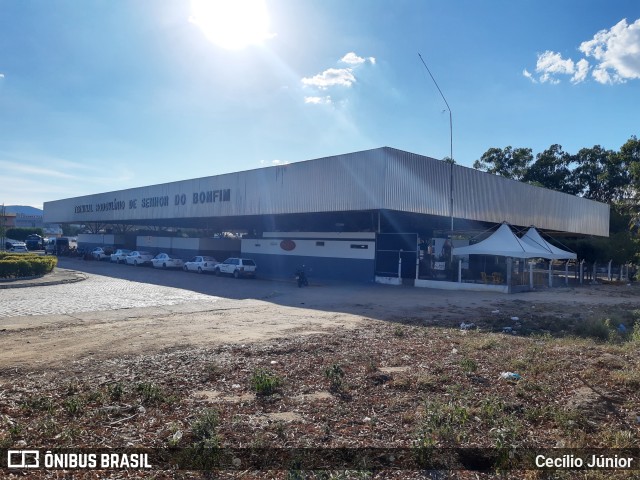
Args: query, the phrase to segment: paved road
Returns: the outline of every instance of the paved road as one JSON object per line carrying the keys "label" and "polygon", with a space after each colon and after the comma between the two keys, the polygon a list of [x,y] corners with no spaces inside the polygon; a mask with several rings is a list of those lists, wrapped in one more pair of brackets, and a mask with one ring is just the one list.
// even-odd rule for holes
{"label": "paved road", "polygon": [[276,282],[263,280],[240,279],[172,270],[155,269],[150,267],[135,267],[126,265],[61,257],[57,266],[87,273],[88,279],[76,283],[0,290],[0,318],[41,315],[66,315],[83,312],[95,312],[124,309],[180,305],[190,303],[199,304],[205,308],[207,304],[217,303],[222,298],[235,300],[252,299],[268,299],[286,292],[298,290],[293,282]]}
{"label": "paved road", "polygon": [[344,284],[336,282],[319,284],[311,277],[312,287],[299,289],[293,280],[281,281],[239,279],[171,270],[164,270],[66,258],[59,258],[59,266],[88,273],[88,280],[71,284],[0,290],[0,318],[42,315],[67,315],[82,312],[96,312],[125,309],[199,304],[203,309],[222,308],[223,300],[258,300],[281,305],[328,311],[361,314],[381,319],[402,316],[422,306],[428,311],[443,307],[449,315],[464,311],[462,305],[492,308],[496,303],[530,302],[598,304],[620,302],[619,294],[628,292],[601,292],[590,289],[570,291],[568,296],[556,290],[510,295],[474,292],[444,292],[436,290],[361,284]]}
{"label": "paved road", "polygon": [[173,305],[199,300],[215,301],[217,298],[188,290],[143,283],[127,280],[93,275],[79,283],[37,287],[10,289],[0,291],[0,317],[55,314],[56,315],[84,312]]}

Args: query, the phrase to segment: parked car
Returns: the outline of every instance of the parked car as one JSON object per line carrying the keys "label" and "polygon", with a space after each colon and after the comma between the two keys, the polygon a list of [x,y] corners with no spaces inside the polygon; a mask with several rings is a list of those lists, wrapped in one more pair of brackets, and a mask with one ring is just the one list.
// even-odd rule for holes
{"label": "parked car", "polygon": [[154,257],[152,253],[145,251],[131,251],[126,257],[126,264],[131,265],[138,266],[150,263]]}
{"label": "parked car", "polygon": [[214,270],[216,275],[227,274],[233,275],[235,278],[246,277],[250,277],[255,278],[257,267],[254,260],[245,258],[229,258],[221,263],[216,265]]}
{"label": "parked car", "polygon": [[124,263],[126,260],[127,254],[128,256],[131,252],[131,251],[127,249],[117,249],[112,255],[111,253],[110,260],[111,262],[120,263]]}
{"label": "parked car", "polygon": [[93,258],[97,260],[103,260],[110,259],[113,252],[113,249],[109,247],[95,247],[90,253]]}
{"label": "parked car", "polygon": [[12,244],[12,246],[9,251],[13,253],[28,253],[28,250],[25,243],[19,242],[17,242]]}
{"label": "parked car", "polygon": [[184,264],[183,260],[179,258],[171,256],[166,253],[160,253],[154,257],[151,261],[153,267],[158,268],[183,268]]}
{"label": "parked car", "polygon": [[195,271],[199,273],[210,272],[215,272],[215,267],[219,262],[215,258],[208,256],[196,256],[184,264],[183,269],[186,271]]}

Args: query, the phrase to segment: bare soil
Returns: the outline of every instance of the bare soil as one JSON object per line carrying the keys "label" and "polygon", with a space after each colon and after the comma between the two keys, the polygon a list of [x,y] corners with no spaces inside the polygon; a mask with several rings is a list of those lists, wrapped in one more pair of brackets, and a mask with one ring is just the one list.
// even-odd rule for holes
{"label": "bare soil", "polygon": [[[0,318],[0,448],[179,448],[191,455],[182,464],[194,465],[204,441],[198,432],[204,417],[209,418],[209,441],[226,448],[275,449],[411,449],[417,446],[432,448],[480,448],[484,452],[569,448],[637,448],[640,437],[640,340],[632,334],[640,316],[637,286],[597,286],[581,289],[550,290],[512,296],[372,286],[319,286],[298,290],[285,285],[246,284],[260,293],[253,298],[224,298],[167,307],[83,313],[70,316]],[[510,478],[547,478],[544,470],[523,470],[502,457],[486,471],[471,471],[459,464],[433,471],[330,465],[312,472],[302,471],[295,462],[260,471],[245,463],[211,474],[174,467],[160,470],[68,471],[31,471],[29,478],[131,478],[491,478],[507,471]],[[633,471],[560,472],[553,478],[632,478]],[[263,395],[254,380],[260,374],[276,380],[273,394]],[[503,372],[519,373],[520,381],[500,377]],[[462,322],[476,324],[468,330],[459,328]],[[22,473],[4,471],[8,479]]]}

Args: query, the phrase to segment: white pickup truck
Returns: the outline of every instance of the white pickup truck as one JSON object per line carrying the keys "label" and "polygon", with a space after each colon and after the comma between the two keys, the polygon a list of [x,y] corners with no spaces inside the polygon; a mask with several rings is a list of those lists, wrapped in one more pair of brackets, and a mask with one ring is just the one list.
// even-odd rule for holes
{"label": "white pickup truck", "polygon": [[255,278],[257,267],[254,260],[245,258],[229,258],[221,263],[216,265],[214,271],[216,275],[227,274],[233,275],[235,278],[246,277]]}

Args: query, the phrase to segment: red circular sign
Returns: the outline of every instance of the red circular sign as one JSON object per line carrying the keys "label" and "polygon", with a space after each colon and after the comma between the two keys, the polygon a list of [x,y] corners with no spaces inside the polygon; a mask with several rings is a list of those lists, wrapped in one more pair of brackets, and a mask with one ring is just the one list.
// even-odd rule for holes
{"label": "red circular sign", "polygon": [[296,244],[293,240],[287,239],[280,241],[280,246],[283,250],[287,251],[291,251],[295,249],[296,248]]}

